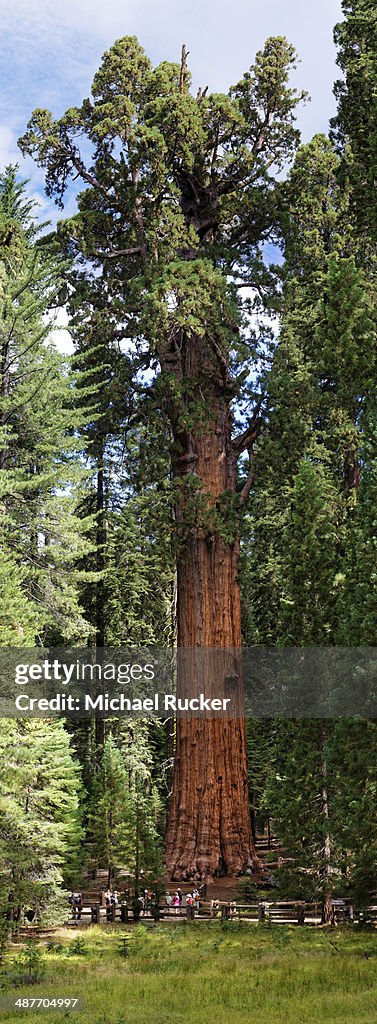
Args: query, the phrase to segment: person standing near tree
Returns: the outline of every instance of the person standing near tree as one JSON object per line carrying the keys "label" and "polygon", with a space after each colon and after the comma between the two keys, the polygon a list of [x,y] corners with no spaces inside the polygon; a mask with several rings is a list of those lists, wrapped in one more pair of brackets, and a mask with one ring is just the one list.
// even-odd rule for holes
{"label": "person standing near tree", "polygon": [[81,919],[82,907],[82,893],[76,891],[72,893],[72,905],[73,917],[75,921]]}
{"label": "person standing near tree", "polygon": [[111,897],[112,895],[110,889],[108,888],[105,894],[105,901],[106,913],[107,921],[111,921]]}
{"label": "person standing near tree", "polygon": [[194,919],[195,913],[195,908],[193,894],[189,892],[186,897],[186,915],[188,920]]}
{"label": "person standing near tree", "polygon": [[194,907],[195,911],[199,914],[200,906],[200,895],[198,889],[193,890]]}

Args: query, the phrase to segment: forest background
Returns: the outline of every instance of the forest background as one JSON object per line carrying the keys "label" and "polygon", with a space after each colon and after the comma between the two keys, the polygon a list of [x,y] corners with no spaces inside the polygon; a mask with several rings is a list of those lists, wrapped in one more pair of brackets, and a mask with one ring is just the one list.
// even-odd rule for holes
{"label": "forest background", "polygon": [[[374,646],[376,615],[376,315],[375,308],[376,224],[375,179],[377,21],[371,0],[343,0],[344,21],[335,29],[339,66],[346,79],[334,89],[337,106],[330,131],[300,146],[293,119],[298,98],[287,82],[296,62],[292,47],[280,37],[268,41],[251,70],[226,100],[217,94],[190,93],[187,62],[161,66],[156,76],[162,97],[169,96],[169,113],[156,103],[153,144],[159,160],[157,128],[168,137],[175,108],[178,158],[189,171],[202,143],[196,111],[213,110],[224,128],[238,111],[255,132],[252,170],[248,158],[250,140],[234,122],[224,175],[231,171],[246,188],[240,204],[236,195],[222,203],[219,224],[195,222],[182,203],[183,220],[169,220],[161,242],[165,294],[161,296],[149,262],[141,288],[151,285],[140,331],[139,257],[143,247],[137,201],[134,237],[126,238],[127,275],[119,252],[118,212],[101,204],[108,173],[122,174],[122,159],[112,145],[114,123],[149,81],[150,67],[136,41],[128,38],[111,51],[95,81],[96,110],[71,108],[58,126],[43,111],[35,116],[21,147],[46,170],[48,196],[60,201],[75,157],[73,190],[56,234],[36,228],[33,193],[14,167],[3,168],[0,193],[1,403],[0,463],[1,499],[0,625],[2,646],[174,645],[176,638],[176,552],[194,525],[232,547],[236,528],[241,534],[242,635],[245,646]],[[86,723],[2,720],[1,902],[16,920],[30,904],[45,920],[63,913],[65,888],[79,883],[87,868],[127,864],[132,878],[159,878],[174,764],[174,724],[119,721]],[[286,895],[328,897],[339,887],[364,904],[374,891],[376,862],[376,732],[374,720],[247,722],[249,789],[252,829],[268,814],[295,867],[280,881]],[[185,492],[185,518],[176,529],[178,471],[171,456],[175,425],[169,359],[161,359],[158,339],[166,325],[166,294],[176,296],[186,324],[197,333],[209,282],[223,319],[215,324],[212,352],[227,383],[229,373],[238,381],[229,401],[242,442],[238,469],[213,522],[194,489]],[[59,353],[51,335],[52,310],[65,309],[75,355]],[[94,169],[85,172],[86,142],[78,160],[66,140],[88,126],[97,145]],[[198,425],[191,389],[185,391],[185,428]],[[140,201],[148,208],[148,246],[156,243],[148,183]],[[185,273],[171,261],[171,239],[188,256]],[[260,113],[272,98],[273,111],[264,124]],[[119,64],[132,88],[123,95]],[[79,215],[74,214],[74,191],[81,192]],[[218,268],[233,284],[223,291]],[[203,276],[190,277],[194,257]]]}

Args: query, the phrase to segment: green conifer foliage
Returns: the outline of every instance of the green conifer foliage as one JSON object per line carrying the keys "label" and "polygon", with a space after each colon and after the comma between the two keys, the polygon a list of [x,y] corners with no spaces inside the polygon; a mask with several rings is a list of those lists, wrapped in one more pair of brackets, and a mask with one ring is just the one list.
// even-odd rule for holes
{"label": "green conifer foliage", "polygon": [[80,860],[81,829],[79,815],[80,771],[71,754],[69,739],[62,722],[43,721],[39,719],[23,720],[2,719],[0,726],[1,823],[0,828],[1,891],[1,910],[16,927],[23,922],[24,911],[35,911],[36,921],[63,920],[67,912],[66,895],[62,886],[64,877],[69,884]]}
{"label": "green conifer foliage", "polygon": [[344,156],[348,143],[350,151],[346,156],[343,167],[343,178],[351,181],[353,206],[367,245],[370,238],[376,239],[377,225],[376,184],[377,168],[376,162],[377,140],[377,101],[376,94],[377,72],[377,13],[373,0],[342,0],[343,21],[335,27],[335,42],[338,48],[338,63],[344,77],[335,84],[335,94],[338,101],[338,112],[332,123],[334,136],[341,152]]}
{"label": "green conifer foliage", "polygon": [[1,645],[18,647],[34,645],[36,635],[42,627],[42,618],[38,606],[29,600],[23,588],[24,573],[21,568],[8,552],[1,550],[0,555],[0,629]]}
{"label": "green conifer foliage", "polygon": [[[52,320],[45,313],[57,303],[62,279],[63,265],[35,245],[36,229],[31,218],[31,205],[26,198],[24,186],[16,183],[16,169],[9,167],[0,180],[0,325],[1,329],[0,424],[0,494],[2,527],[1,550],[3,571],[11,558],[17,567],[10,573],[34,616],[34,635],[58,643],[64,639],[86,637],[88,630],[78,602],[76,560],[91,548],[86,534],[89,524],[82,521],[78,514],[78,492],[83,479],[77,430],[84,420],[83,410],[74,411],[74,388],[77,376],[56,350],[51,339]],[[23,646],[23,624],[14,626]],[[33,632],[29,615],[28,642],[33,640]],[[86,391],[87,404],[91,403],[89,386]],[[8,641],[4,632],[1,643]]]}
{"label": "green conifer foliage", "polygon": [[89,830],[92,837],[91,846],[97,864],[107,869],[109,886],[116,869],[122,868],[130,876],[137,891],[143,878],[146,882],[151,874],[156,881],[162,869],[161,847],[156,826],[160,809],[160,801],[150,773],[150,760],[145,743],[145,729],[143,723],[137,721],[130,725],[124,724],[122,729],[123,741],[119,747],[110,732],[104,744],[101,766],[96,778],[92,800],[92,808],[89,818]]}
{"label": "green conifer foliage", "polygon": [[[259,643],[298,646],[356,645],[375,642],[374,513],[374,399],[376,364],[375,274],[370,245],[359,239],[349,188],[339,185],[340,162],[330,142],[321,135],[299,151],[285,191],[286,210],[284,284],[284,301],[281,331],[272,358],[268,384],[270,403],[267,428],[257,444],[255,485],[245,525],[244,556],[245,636]],[[282,891],[322,898],[325,920],[331,920],[331,897],[335,890],[371,899],[375,832],[367,806],[374,783],[373,735],[367,723],[328,722],[276,722],[269,764],[258,800],[263,807],[273,808],[275,828],[292,861],[281,879]],[[265,723],[254,727],[263,736]],[[356,774],[355,787],[349,775]]]}

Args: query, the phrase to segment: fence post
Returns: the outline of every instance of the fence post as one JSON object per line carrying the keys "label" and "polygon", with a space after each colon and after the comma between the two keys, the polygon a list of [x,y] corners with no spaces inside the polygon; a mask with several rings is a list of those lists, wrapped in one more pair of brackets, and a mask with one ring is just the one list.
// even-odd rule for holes
{"label": "fence post", "polygon": [[120,910],[120,915],[121,923],[127,923],[128,921],[128,905],[125,903],[121,903]]}
{"label": "fence post", "polygon": [[100,922],[100,904],[96,904],[91,906],[91,923],[95,924],[99,924]]}
{"label": "fence post", "polygon": [[304,903],[301,903],[297,904],[297,917],[298,925],[304,925],[305,921],[305,905]]}
{"label": "fence post", "polygon": [[259,922],[261,922],[265,921],[266,911],[265,903],[262,901],[260,901],[258,907],[258,918]]}
{"label": "fence post", "polygon": [[155,923],[159,922],[161,915],[159,902],[153,902],[151,905],[151,915]]}

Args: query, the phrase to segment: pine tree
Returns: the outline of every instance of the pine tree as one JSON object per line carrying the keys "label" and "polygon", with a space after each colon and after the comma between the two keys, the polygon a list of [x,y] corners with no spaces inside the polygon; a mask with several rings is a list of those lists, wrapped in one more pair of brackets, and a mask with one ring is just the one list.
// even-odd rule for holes
{"label": "pine tree", "polygon": [[333,764],[329,755],[329,742],[334,730],[334,722],[326,723],[314,721],[294,721],[277,723],[276,727],[273,759],[267,783],[265,799],[274,809],[274,825],[291,862],[289,870],[283,869],[281,882],[293,897],[319,900],[323,906],[323,922],[330,923],[332,919],[332,895],[337,882],[336,870],[339,862],[339,849],[337,843],[337,821],[334,809]]}
{"label": "pine tree", "polygon": [[162,870],[162,858],[156,824],[160,808],[160,804],[156,788],[151,781],[148,753],[145,743],[145,730],[142,723],[136,722],[130,726],[123,724],[120,743],[116,743],[111,732],[105,741],[101,766],[95,781],[92,802],[92,810],[89,816],[89,829],[92,836],[91,846],[97,863],[107,867],[109,887],[117,866],[125,868],[132,878],[136,894],[138,894],[141,878],[147,879],[150,874],[155,882]]}
{"label": "pine tree", "polygon": [[377,581],[376,570],[376,520],[377,480],[376,448],[377,430],[375,403],[370,400],[362,418],[362,430],[360,454],[360,478],[358,492],[358,499],[348,536],[347,547],[343,564],[343,584],[341,589],[339,605],[339,621],[337,633],[337,642],[345,646],[376,646]]}
{"label": "pine tree", "polygon": [[[26,198],[24,185],[16,183],[16,168],[9,168],[0,179],[0,252],[1,262],[0,313],[1,335],[0,424],[0,491],[2,526],[2,557],[5,565],[13,560],[23,596],[35,618],[34,634],[56,643],[64,639],[86,637],[88,630],[78,603],[75,563],[80,553],[88,552],[87,523],[80,521],[77,511],[77,491],[84,474],[78,461],[80,446],[76,433],[84,418],[84,411],[74,412],[74,387],[77,377],[54,348],[50,338],[52,323],[44,314],[57,302],[63,271],[61,263],[36,246],[36,230],[31,217],[32,204]],[[86,392],[88,405],[90,401],[89,387]],[[32,641],[32,629],[27,635]]]}
{"label": "pine tree", "polygon": [[377,80],[377,14],[373,0],[342,0],[343,21],[335,27],[335,42],[338,47],[337,61],[344,77],[335,84],[335,94],[338,101],[338,112],[332,123],[334,137],[344,158],[343,177],[352,183],[352,203],[368,250],[371,239],[376,242],[377,222],[377,211],[375,194],[377,121],[376,86]]}
{"label": "pine tree", "polygon": [[128,786],[127,772],[121,755],[110,734],[104,744],[102,762],[95,783],[93,795],[93,810],[89,817],[89,827],[93,837],[93,851],[97,859],[97,863],[104,865],[108,872],[108,886],[110,886],[116,864],[126,863],[131,852],[130,831],[130,821],[133,811],[131,804]]}
{"label": "pine tree", "polygon": [[[359,643],[363,633],[362,593],[364,598],[365,638],[371,625],[375,599],[373,581],[367,598],[367,578],[373,556],[373,400],[376,359],[375,286],[373,269],[364,258],[347,190],[339,185],[340,162],[329,140],[319,136],[299,151],[286,190],[284,301],[281,331],[272,358],[268,384],[269,403],[268,426],[257,445],[255,485],[248,518],[245,523],[244,572],[245,636],[259,643],[309,647]],[[273,809],[275,827],[294,863],[293,872],[283,873],[282,884],[293,893],[322,899],[324,921],[332,921],[332,895],[339,882],[345,887],[343,869],[354,875],[356,848],[361,852],[370,823],[361,829],[358,842],[354,823],[347,828],[346,819],[356,822],[352,785],[347,780],[345,751],[350,758],[358,730],[353,722],[287,721],[276,725],[269,772],[265,774],[260,802]],[[362,741],[358,783],[368,791],[373,772]],[[365,856],[365,845],[362,859],[370,892],[372,850]],[[358,593],[357,578],[365,582]]]}
{"label": "pine tree", "polygon": [[0,730],[1,764],[1,816],[0,835],[2,912],[15,927],[22,923],[24,911],[34,911],[37,921],[62,920],[66,909],[66,894],[62,886],[64,879],[69,883],[71,872],[77,869],[80,856],[81,830],[79,815],[80,772],[71,755],[69,739],[62,723],[36,719],[21,721],[3,719]]}
{"label": "pine tree", "polygon": [[42,627],[42,620],[38,606],[29,601],[23,589],[24,574],[21,568],[8,552],[1,550],[0,555],[0,629],[1,645],[18,647],[34,645],[36,635]]}
{"label": "pine tree", "polygon": [[331,755],[334,768],[333,809],[336,826],[343,891],[345,886],[357,907],[369,906],[374,897],[377,864],[376,819],[374,811],[377,785],[376,772],[376,721],[352,721],[341,719],[335,725],[331,745]]}

